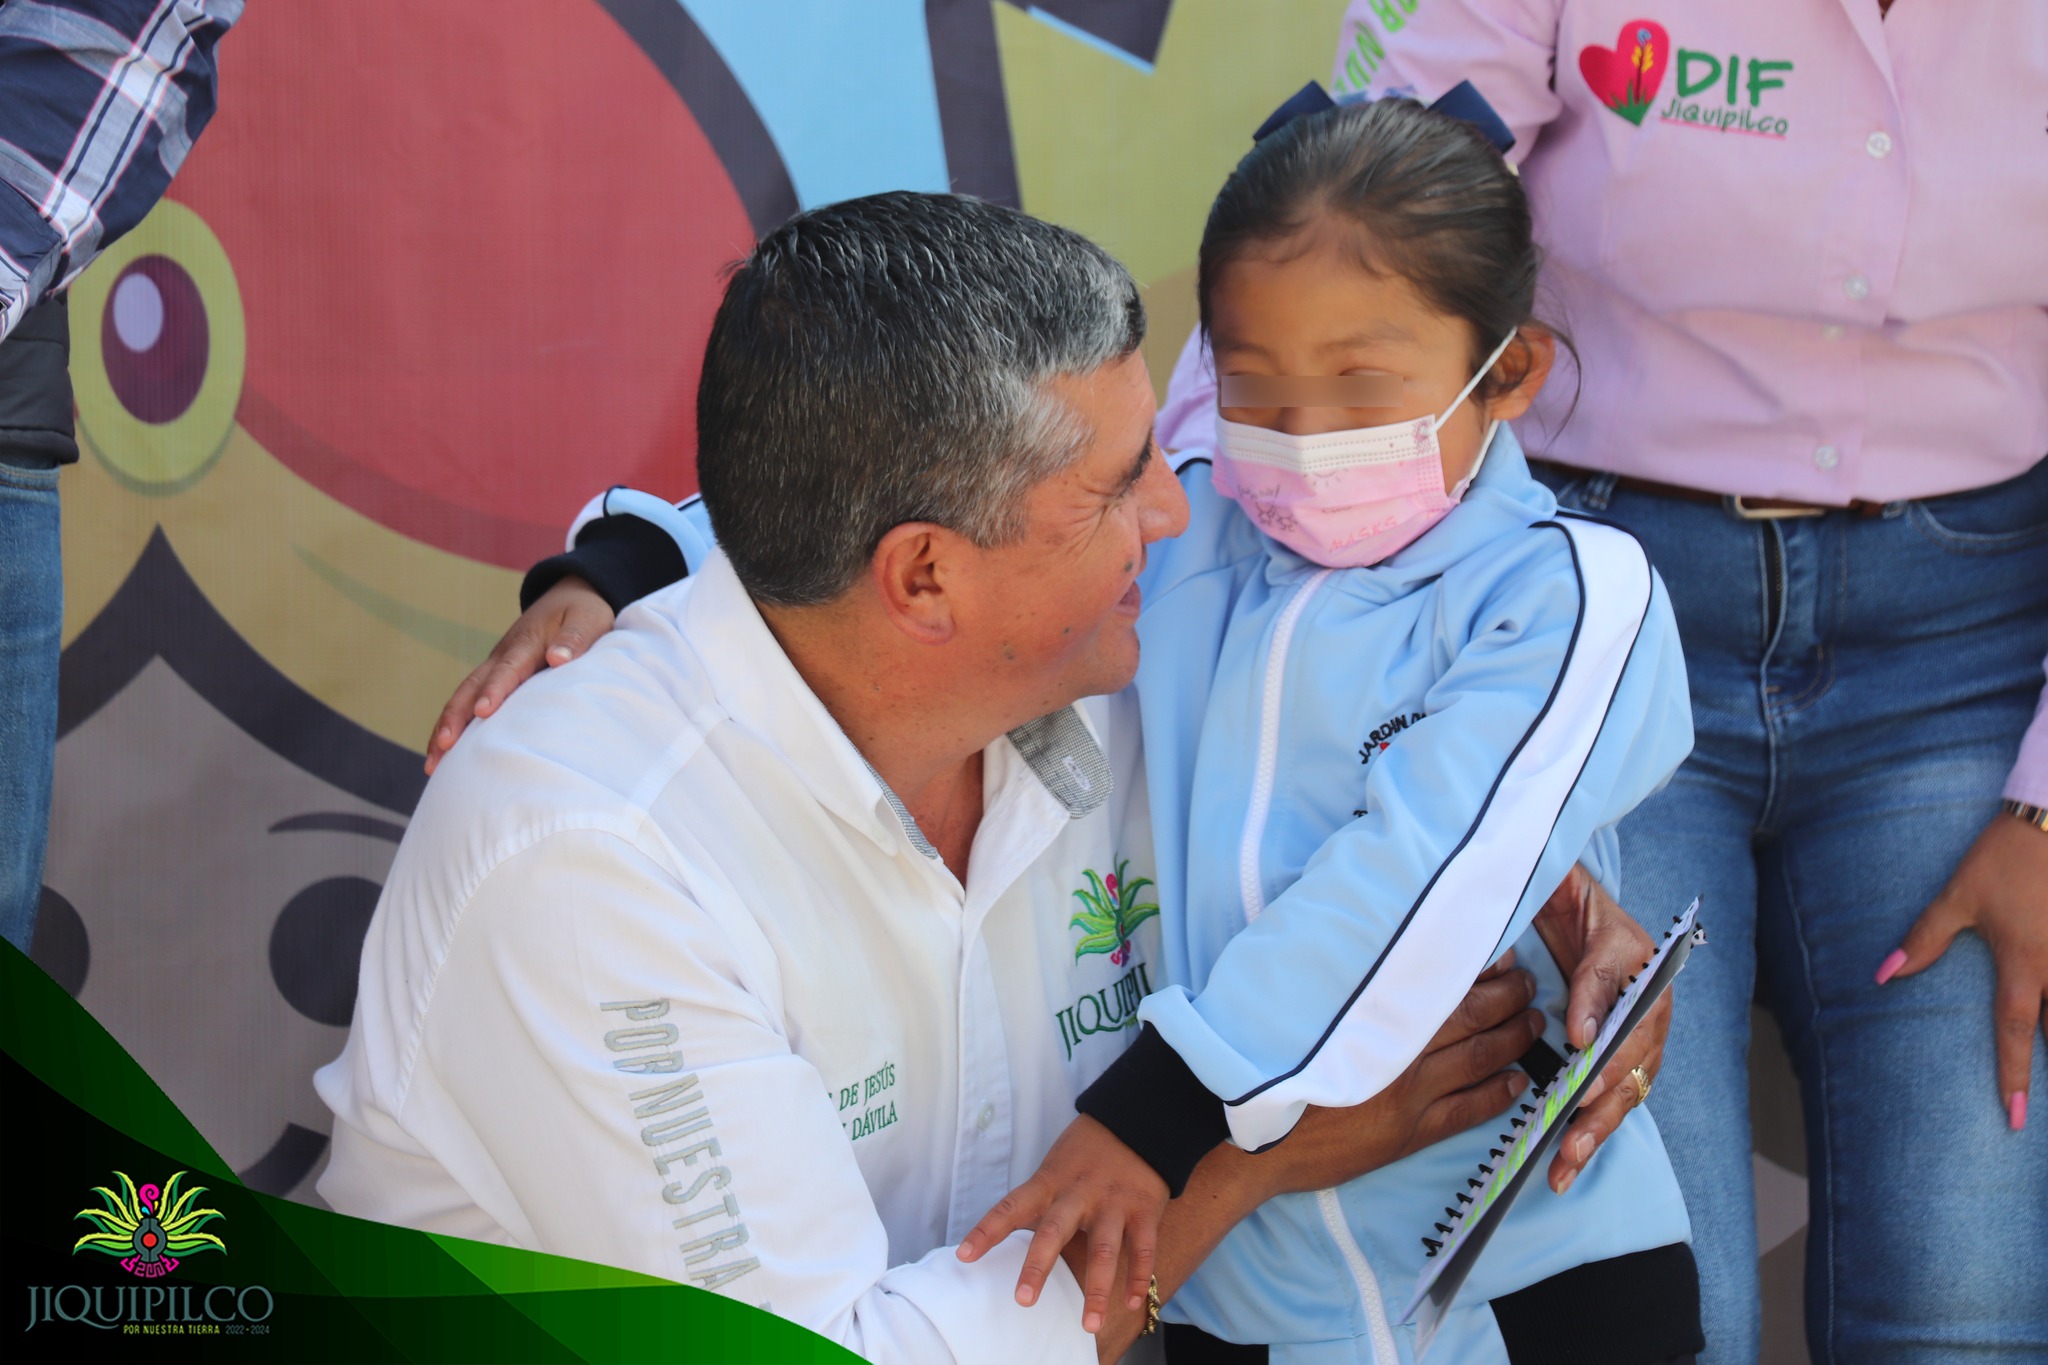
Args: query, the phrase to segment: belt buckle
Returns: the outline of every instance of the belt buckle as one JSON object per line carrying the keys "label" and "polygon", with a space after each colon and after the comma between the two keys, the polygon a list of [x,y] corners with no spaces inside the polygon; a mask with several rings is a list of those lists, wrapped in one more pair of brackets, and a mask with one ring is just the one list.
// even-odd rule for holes
{"label": "belt buckle", "polygon": [[1825,516],[1828,509],[1816,506],[1777,508],[1758,508],[1748,506],[1742,495],[1730,495],[1728,499],[1730,510],[1741,519],[1749,521],[1771,521]]}

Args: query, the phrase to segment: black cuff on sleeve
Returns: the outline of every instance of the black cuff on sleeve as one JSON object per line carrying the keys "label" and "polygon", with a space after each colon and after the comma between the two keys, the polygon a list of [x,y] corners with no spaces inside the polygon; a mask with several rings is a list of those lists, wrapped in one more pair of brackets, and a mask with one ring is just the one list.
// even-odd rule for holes
{"label": "black cuff on sleeve", "polygon": [[1206,1088],[1155,1028],[1146,1024],[1135,1043],[1078,1097],[1077,1110],[1099,1121],[1142,1158],[1166,1181],[1171,1197],[1179,1197],[1198,1162],[1230,1135],[1223,1102]]}
{"label": "black cuff on sleeve", "polygon": [[48,468],[78,460],[72,386],[68,375],[69,335],[65,300],[60,297],[29,308],[12,333],[0,341],[0,463],[31,468]]}
{"label": "black cuff on sleeve", "polygon": [[634,601],[688,576],[682,552],[667,532],[652,523],[632,515],[622,514],[593,519],[580,531],[574,550],[540,561],[527,574],[521,586],[520,603],[522,612],[560,580],[571,575],[584,578],[617,613]]}

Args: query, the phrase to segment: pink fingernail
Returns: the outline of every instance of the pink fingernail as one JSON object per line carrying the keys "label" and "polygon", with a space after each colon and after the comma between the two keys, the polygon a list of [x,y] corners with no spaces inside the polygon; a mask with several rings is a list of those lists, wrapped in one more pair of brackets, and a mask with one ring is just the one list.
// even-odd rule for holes
{"label": "pink fingernail", "polygon": [[2009,1101],[2009,1118],[2010,1128],[2014,1131],[2022,1130],[2025,1126],[2027,1111],[2027,1093],[2023,1091],[2016,1091],[2011,1094]]}
{"label": "pink fingernail", "polygon": [[1895,949],[1883,962],[1875,975],[1875,984],[1882,985],[1889,981],[1907,961],[1907,953],[1902,949]]}
{"label": "pink fingernail", "polygon": [[1561,1195],[1567,1191],[1575,1180],[1578,1172],[1574,1169],[1566,1171],[1555,1192]]}
{"label": "pink fingernail", "polygon": [[554,646],[547,651],[547,658],[551,665],[566,662],[570,657],[570,650],[565,646]]}

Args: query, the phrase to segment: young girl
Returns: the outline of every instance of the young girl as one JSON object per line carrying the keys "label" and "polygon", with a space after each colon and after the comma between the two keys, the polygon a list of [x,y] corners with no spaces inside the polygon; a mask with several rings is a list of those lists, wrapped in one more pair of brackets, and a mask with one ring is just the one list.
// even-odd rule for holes
{"label": "young girl", "polygon": [[[1281,1140],[1307,1105],[1357,1104],[1394,1079],[1440,1026],[1475,973],[1517,940],[1576,859],[1613,883],[1611,825],[1670,777],[1692,742],[1686,681],[1666,598],[1639,545],[1619,530],[1559,514],[1503,422],[1525,412],[1549,371],[1555,341],[1532,317],[1538,262],[1520,182],[1474,128],[1403,100],[1298,117],[1254,146],[1219,193],[1200,248],[1199,301],[1222,397],[1213,450],[1180,466],[1193,514],[1188,532],[1155,548],[1143,582],[1139,687],[1169,985],[1144,1003],[1141,1040],[1081,1097],[1080,1106],[1178,1189],[1196,1160],[1225,1135],[1250,1151]],[[1627,1122],[1566,1195],[1530,1190],[1486,1248],[1431,1353],[1440,1360],[1651,1361],[1698,1349],[1696,1291],[1685,1212],[1653,1124],[1645,1114]],[[1506,1125],[1498,1120],[1330,1191],[1277,1198],[1237,1227],[1175,1298],[1173,1316],[1227,1342],[1270,1345],[1273,1360],[1411,1359],[1412,1329],[1394,1327],[1429,1250]],[[1115,1179],[1115,1143],[1065,1144],[1048,1157],[1038,1208]],[[1519,950],[1555,1020],[1565,985],[1533,934]]]}
{"label": "young girl", "polygon": [[[1182,452],[1191,528],[1154,548],[1143,579],[1139,687],[1169,987],[1144,1002],[1142,1037],[1081,1099],[1081,1118],[1004,1217],[988,1217],[962,1249],[968,1257],[1078,1191],[1145,1186],[1150,1165],[1177,1194],[1196,1162],[1226,1138],[1251,1151],[1282,1140],[1306,1107],[1362,1103],[1401,1074],[1439,1028],[1477,975],[1511,946],[1538,977],[1550,1055],[1563,1054],[1566,983],[1529,924],[1578,860],[1613,888],[1612,824],[1668,778],[1692,742],[1685,676],[1665,594],[1637,543],[1614,528],[1559,514],[1503,422],[1523,414],[1549,371],[1555,339],[1532,315],[1537,263],[1521,184],[1474,127],[1396,99],[1298,117],[1256,144],[1218,195],[1201,247],[1198,289],[1221,391],[1214,454]],[[1274,1199],[1236,1227],[1171,1301],[1171,1360],[1412,1361],[1413,1329],[1395,1325],[1427,1253],[1511,1121],[1503,1117],[1332,1190]],[[1697,1293],[1686,1215],[1653,1123],[1634,1115],[1566,1193],[1530,1189],[1496,1233],[1439,1331],[1431,1360],[1649,1363],[1698,1350]],[[1096,1218],[1138,1221],[1130,1208],[1097,1207]]]}

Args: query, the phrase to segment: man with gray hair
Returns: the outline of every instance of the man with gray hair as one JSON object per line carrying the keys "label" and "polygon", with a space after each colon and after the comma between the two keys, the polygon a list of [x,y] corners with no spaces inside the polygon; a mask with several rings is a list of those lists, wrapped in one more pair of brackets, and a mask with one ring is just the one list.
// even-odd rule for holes
{"label": "man with gray hair", "polygon": [[[733,276],[708,344],[699,396],[699,477],[717,540],[683,582],[638,604],[575,670],[538,677],[441,765],[406,835],[367,940],[351,1038],[316,1083],[336,1116],[333,1157],[319,1190],[341,1212],[634,1268],[769,1307],[877,1360],[1084,1361],[1121,1352],[1145,1321],[1110,1284],[1115,1265],[1067,1263],[1089,1277],[1090,1338],[1076,1274],[1061,1269],[1032,1310],[1013,1298],[1027,1234],[966,1265],[953,1249],[986,1209],[1030,1173],[1074,1114],[1073,1099],[1134,1037],[1136,1001],[1159,983],[1160,947],[1135,719],[1120,708],[1137,663],[1137,579],[1148,543],[1182,530],[1187,506],[1154,446],[1138,290],[1116,261],[1074,233],[969,198],[891,193],[802,214],[765,239]],[[1312,1116],[1272,1153],[1213,1152],[1162,1224],[1157,1273],[1169,1291],[1239,1217],[1276,1192],[1335,1184],[1499,1111],[1511,1092],[1498,1071],[1530,1043],[1527,978],[1508,972],[1481,983],[1434,1050],[1370,1105]]]}

